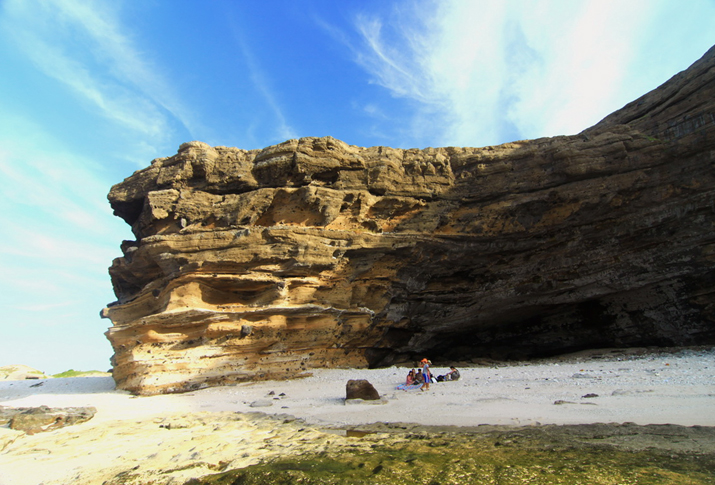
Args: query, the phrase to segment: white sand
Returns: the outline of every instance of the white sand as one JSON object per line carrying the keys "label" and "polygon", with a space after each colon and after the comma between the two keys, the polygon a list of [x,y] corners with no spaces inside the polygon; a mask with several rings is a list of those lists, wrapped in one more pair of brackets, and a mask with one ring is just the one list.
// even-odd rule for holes
{"label": "white sand", "polygon": [[[473,426],[481,424],[523,425],[597,423],[677,424],[715,426],[715,349],[639,355],[604,352],[597,358],[556,360],[527,365],[463,368],[460,381],[433,384],[428,392],[396,390],[408,370],[403,368],[372,370],[319,370],[310,378],[291,381],[246,383],[232,387],[207,389],[185,394],[139,397],[115,389],[111,377],[92,377],[0,382],[0,405],[14,407],[50,406],[55,407],[95,406],[99,412],[88,422],[30,436],[0,427],[0,485],[93,485],[98,483],[139,485],[145,483],[172,484],[226,469],[241,468],[276,456],[321,452],[335,446],[345,446],[355,453],[369,452],[371,442],[344,437],[283,418],[277,419],[254,413],[258,411],[272,415],[290,414],[322,428],[385,422],[416,422],[425,425],[450,425]],[[387,400],[385,404],[344,404],[346,381],[361,378],[368,379]],[[271,407],[250,407],[257,401],[270,402]],[[437,375],[447,370],[437,366],[433,370]],[[589,393],[599,397],[584,398]]]}
{"label": "white sand", "polygon": [[[293,415],[313,424],[343,426],[380,422],[415,422],[427,425],[456,425],[503,424],[510,425],[604,423],[670,424],[715,426],[715,349],[688,350],[671,353],[647,353],[639,355],[607,351],[590,358],[557,359],[540,363],[508,366],[461,368],[462,377],[459,381],[433,384],[428,392],[395,390],[402,383],[407,369],[395,367],[371,370],[317,370],[312,377],[290,381],[269,381],[240,384],[236,386],[206,389],[185,394],[139,397],[115,389],[110,377],[95,377],[18,381],[0,381],[0,405],[18,407],[46,405],[51,407],[94,406],[99,410],[94,420],[138,419],[164,415],[168,413],[230,411]],[[385,404],[345,404],[345,385],[349,379],[368,379],[387,400]],[[250,407],[251,402],[271,400],[271,407]],[[446,372],[446,368],[433,365],[433,374],[438,375]],[[583,398],[587,394],[598,394],[593,398]]]}

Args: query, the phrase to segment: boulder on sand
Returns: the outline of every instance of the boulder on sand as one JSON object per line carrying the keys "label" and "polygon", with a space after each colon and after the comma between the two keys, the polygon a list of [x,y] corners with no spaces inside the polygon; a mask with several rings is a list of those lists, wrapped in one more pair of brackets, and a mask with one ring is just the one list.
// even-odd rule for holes
{"label": "boulder on sand", "polygon": [[354,399],[371,400],[380,400],[380,395],[371,383],[363,378],[358,380],[349,380],[346,386],[346,400]]}

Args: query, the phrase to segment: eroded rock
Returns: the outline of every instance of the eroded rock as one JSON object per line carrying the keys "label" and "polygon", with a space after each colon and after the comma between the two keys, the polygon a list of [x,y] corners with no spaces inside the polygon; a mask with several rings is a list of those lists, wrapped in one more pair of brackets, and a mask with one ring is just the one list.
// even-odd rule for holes
{"label": "eroded rock", "polygon": [[8,425],[10,429],[24,432],[30,435],[88,421],[96,414],[96,408],[92,407],[82,407],[52,408],[44,406],[25,408],[13,408],[0,406],[0,426]]}
{"label": "eroded rock", "polygon": [[474,358],[522,358],[599,347],[702,344],[715,342],[715,169],[715,50],[711,49],[701,60],[663,85],[578,135],[520,141],[493,147],[405,149],[352,146],[329,137],[292,140],[261,150],[215,147],[199,142],[184,143],[175,156],[159,159],[112,188],[109,198],[115,213],[131,225],[137,240],[122,243],[123,256],[114,260],[110,272],[117,300],[102,313],[114,323],[106,334],[115,350],[113,374],[119,388],[143,394],[183,391],[253,379],[299,377],[318,367],[368,367],[412,360],[417,354],[454,362]]}

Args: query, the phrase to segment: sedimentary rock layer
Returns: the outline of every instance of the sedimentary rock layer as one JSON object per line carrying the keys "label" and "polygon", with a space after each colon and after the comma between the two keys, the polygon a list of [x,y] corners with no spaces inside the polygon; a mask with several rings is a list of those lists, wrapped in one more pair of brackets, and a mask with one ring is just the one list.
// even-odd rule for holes
{"label": "sedimentary rock layer", "polygon": [[578,135],[515,142],[493,147],[405,149],[355,147],[329,137],[293,140],[261,150],[215,147],[199,142],[185,143],[174,156],[159,159],[112,188],[109,198],[115,213],[131,225],[137,240],[122,243],[123,256],[114,260],[110,273],[118,300],[103,311],[114,323],[106,334],[114,347],[114,376],[119,387],[143,394],[178,391],[250,379],[296,377],[316,367],[383,365],[423,355],[446,360],[485,356],[509,358],[551,354],[592,347],[715,343],[715,47],[686,71]]}

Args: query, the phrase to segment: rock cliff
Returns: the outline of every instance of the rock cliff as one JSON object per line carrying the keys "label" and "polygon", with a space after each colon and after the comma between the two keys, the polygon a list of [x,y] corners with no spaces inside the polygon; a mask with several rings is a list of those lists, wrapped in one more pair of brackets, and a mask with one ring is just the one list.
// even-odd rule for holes
{"label": "rock cliff", "polygon": [[689,69],[578,135],[515,142],[493,147],[405,149],[352,146],[332,138],[301,138],[257,151],[190,142],[182,145],[176,155],[156,160],[111,189],[109,200],[116,214],[131,225],[137,241],[123,241],[122,255],[109,269],[117,299],[102,312],[114,324],[106,334],[114,347],[114,376],[118,387],[142,394],[182,391],[250,379],[297,377],[316,367],[379,366],[427,355],[433,360],[463,360],[483,356],[513,358],[546,355],[594,347],[705,344],[715,340],[715,47]]}

